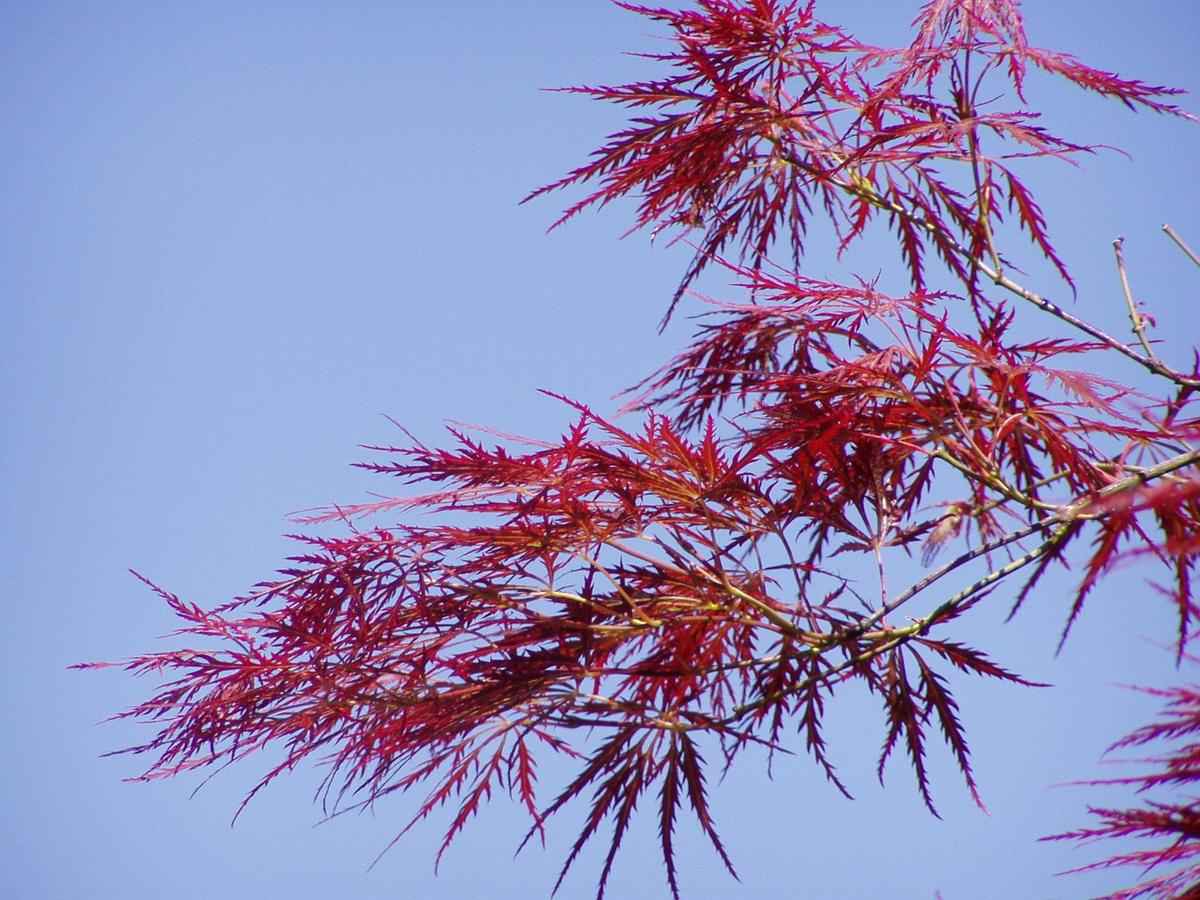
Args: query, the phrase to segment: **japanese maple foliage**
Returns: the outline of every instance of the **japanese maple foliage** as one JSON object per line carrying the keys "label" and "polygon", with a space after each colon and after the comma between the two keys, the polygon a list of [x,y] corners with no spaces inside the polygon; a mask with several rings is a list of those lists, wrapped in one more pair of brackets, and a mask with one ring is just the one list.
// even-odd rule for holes
{"label": "japanese maple foliage", "polygon": [[[618,4],[667,28],[674,38],[657,80],[569,90],[630,107],[635,116],[576,170],[532,195],[583,184],[587,191],[562,217],[627,196],[637,201],[634,225],[688,239],[696,251],[667,315],[706,266],[727,272],[743,299],[712,302],[690,347],[637,386],[622,425],[564,397],[572,422],[555,441],[455,430],[449,446],[379,447],[368,469],[412,486],[405,495],[311,517],[350,525],[344,537],[305,537],[290,566],[246,596],[207,611],[156,588],[205,647],[146,654],[124,665],[169,679],[152,698],[122,715],[151,723],[157,732],[131,751],[154,759],[144,779],[225,763],[274,745],[285,751],[262,785],[311,756],[328,764],[327,797],[335,808],[369,805],[394,791],[425,790],[417,820],[444,806],[454,810],[443,849],[498,790],[527,807],[533,836],[569,803],[587,810],[562,874],[592,837],[608,831],[598,896],[638,805],[654,807],[670,891],[679,896],[673,835],[682,813],[694,817],[732,873],[707,800],[710,767],[734,764],[746,748],[804,749],[844,792],[823,736],[824,713],[846,684],[864,684],[882,704],[879,776],[892,755],[907,756],[924,802],[935,811],[926,764],[932,744],[943,743],[973,796],[977,790],[952,681],[963,674],[1029,684],[956,637],[954,623],[983,601],[1018,607],[1048,569],[1071,562],[1082,570],[1062,636],[1116,563],[1136,557],[1159,569],[1161,594],[1176,612],[1181,655],[1200,615],[1191,587],[1200,550],[1200,421],[1193,398],[1200,372],[1170,365],[1146,337],[1142,314],[1128,295],[1133,339],[1117,339],[1016,281],[999,239],[1009,218],[1070,285],[1040,207],[1020,176],[1032,159],[1073,157],[1092,148],[1054,134],[1025,103],[1024,80],[1031,66],[1134,108],[1181,116],[1169,89],[1119,77],[1027,42],[1016,0],[935,0],[921,7],[908,48],[873,48],[817,17],[816,4],[770,0],[701,0],[684,10]],[[1171,802],[1128,811],[1097,810],[1101,824],[1070,837],[1144,835],[1176,843],[1114,860],[1184,866],[1136,890],[1177,897],[1200,878],[1196,804]],[[894,233],[912,288],[890,297],[869,280],[816,281],[801,271],[807,230],[832,227],[845,250],[878,220]],[[1195,690],[1169,691],[1174,717],[1133,736],[1131,743],[1200,730]],[[579,774],[554,796],[538,794],[538,762],[555,753],[576,759]],[[1194,784],[1197,750],[1191,745],[1137,785]],[[896,554],[922,557],[926,574],[899,590],[885,577]],[[1157,388],[1137,391],[1097,373],[1139,366]],[[1015,320],[1040,315],[1042,340],[1017,338]],[[401,524],[362,526],[394,513]]]}
{"label": "japanese maple foliage", "polygon": [[[1200,807],[1194,797],[1149,801],[1134,809],[1089,808],[1100,821],[1098,825],[1047,838],[1053,840],[1071,839],[1087,841],[1101,838],[1124,837],[1148,838],[1160,845],[1166,837],[1172,839],[1168,845],[1128,851],[1084,867],[1078,871],[1127,866],[1152,874],[1133,887],[1111,894],[1112,900],[1131,900],[1138,897],[1194,897],[1200,883]],[[1134,785],[1140,792],[1194,785],[1200,778],[1200,743],[1195,739],[1200,732],[1200,689],[1196,685],[1146,691],[1167,701],[1167,712],[1158,720],[1143,727],[1114,744],[1109,752],[1120,752],[1170,741],[1186,741],[1167,755],[1144,760],[1159,771],[1092,784]]]}

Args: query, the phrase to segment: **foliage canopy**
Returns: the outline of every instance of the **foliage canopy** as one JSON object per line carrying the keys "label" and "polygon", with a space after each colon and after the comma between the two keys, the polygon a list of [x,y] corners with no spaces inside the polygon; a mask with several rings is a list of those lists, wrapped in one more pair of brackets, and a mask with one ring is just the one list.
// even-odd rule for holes
{"label": "foliage canopy", "polygon": [[[235,760],[273,744],[286,753],[260,787],[311,755],[329,762],[326,795],[333,806],[368,805],[397,790],[427,789],[417,820],[448,804],[454,811],[443,850],[494,791],[508,791],[530,811],[532,836],[570,802],[588,810],[562,873],[604,828],[609,840],[598,896],[639,803],[655,806],[669,889],[679,896],[673,836],[681,813],[692,814],[732,872],[708,805],[709,755],[727,767],[748,747],[803,748],[843,792],[821,730],[826,709],[846,683],[865,684],[883,706],[879,773],[894,754],[908,757],[923,801],[936,814],[926,767],[931,740],[943,743],[978,802],[969,748],[949,681],[956,674],[1030,684],[955,636],[955,623],[983,601],[1021,604],[1048,570],[1072,562],[1082,570],[1061,637],[1117,563],[1136,557],[1158,568],[1161,596],[1175,608],[1181,657],[1200,615],[1192,589],[1200,543],[1200,426],[1194,400],[1200,371],[1167,363],[1146,335],[1146,317],[1127,291],[1132,339],[1114,337],[1018,282],[999,238],[1020,232],[1072,284],[1022,170],[1031,159],[1070,159],[1094,148],[1054,134],[1024,99],[1031,66],[1133,108],[1182,117],[1170,89],[1120,77],[1028,43],[1016,0],[932,0],[920,9],[908,47],[876,48],[818,17],[815,4],[777,0],[702,0],[683,10],[618,3],[674,35],[655,80],[569,89],[628,108],[631,119],[580,167],[530,196],[584,187],[560,221],[625,196],[637,201],[634,226],[688,240],[696,250],[667,316],[705,267],[722,267],[743,292],[740,302],[713,303],[690,347],[633,389],[623,425],[565,397],[573,421],[557,441],[454,430],[450,446],[383,446],[366,468],[412,487],[404,496],[330,510],[307,520],[349,523],[345,537],[300,537],[303,549],[276,578],[218,609],[202,609],[156,587],[194,636],[221,649],[179,649],[132,658],[127,668],[169,677],[152,698],[123,714],[155,725],[154,737],[128,751],[153,757],[147,780]],[[1195,803],[1167,801],[1131,810],[1096,810],[1100,824],[1059,838],[1150,835],[1164,846],[1099,863],[1178,866],[1114,897],[1179,896],[1200,879]],[[831,227],[846,250],[879,221],[895,236],[912,288],[892,297],[867,280],[820,281],[802,271],[808,229]],[[1126,739],[1133,746],[1193,734],[1200,726],[1195,689],[1164,691],[1170,714]],[[1195,782],[1200,750],[1191,745],[1162,759],[1162,771],[1135,782],[1146,788]],[[549,753],[577,758],[578,775],[549,801],[537,794],[538,761]],[[894,552],[921,557],[926,574],[899,590],[885,576]],[[1157,388],[1140,392],[1098,372],[1138,366]],[[1018,317],[1041,317],[1044,339],[1015,337]],[[385,528],[358,524],[397,512],[405,521]]]}

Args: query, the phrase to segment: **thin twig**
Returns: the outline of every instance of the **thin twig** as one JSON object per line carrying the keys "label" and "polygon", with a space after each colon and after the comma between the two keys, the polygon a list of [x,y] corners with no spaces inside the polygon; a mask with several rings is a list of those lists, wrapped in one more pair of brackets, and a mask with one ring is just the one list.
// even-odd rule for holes
{"label": "thin twig", "polygon": [[1146,337],[1144,329],[1144,317],[1138,312],[1136,302],[1133,298],[1128,278],[1123,255],[1123,237],[1117,237],[1113,243],[1120,281],[1134,332],[1149,358],[1158,360]]}
{"label": "thin twig", "polygon": [[1163,224],[1162,229],[1198,267],[1200,264],[1200,256],[1186,244],[1178,234],[1167,224]]}

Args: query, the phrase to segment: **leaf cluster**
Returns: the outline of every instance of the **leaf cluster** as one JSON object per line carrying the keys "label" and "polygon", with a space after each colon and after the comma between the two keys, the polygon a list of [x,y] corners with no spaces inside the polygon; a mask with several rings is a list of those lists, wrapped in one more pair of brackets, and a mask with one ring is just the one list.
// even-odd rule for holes
{"label": "leaf cluster", "polygon": [[[1130,302],[1138,342],[1116,339],[1013,280],[995,234],[1009,216],[1069,281],[1038,204],[1017,173],[1029,158],[1070,158],[1093,148],[1054,135],[1025,103],[1025,75],[1032,66],[1136,108],[1181,115],[1166,89],[1111,74],[1028,44],[1015,0],[934,0],[921,8],[909,47],[873,48],[816,17],[815,4],[772,0],[703,0],[684,10],[617,4],[671,30],[672,49],[652,56],[668,73],[656,80],[569,90],[630,108],[635,115],[579,168],[530,196],[586,185],[562,219],[626,196],[638,201],[633,225],[687,237],[697,249],[669,311],[706,266],[722,267],[746,299],[710,304],[689,347],[634,389],[629,427],[563,397],[573,423],[548,442],[456,427],[447,446],[432,447],[410,436],[363,465],[406,486],[398,495],[307,518],[344,523],[343,537],[298,537],[303,549],[278,576],[227,605],[206,611],[156,587],[184,623],[181,634],[217,649],[180,649],[134,657],[127,668],[167,678],[153,697],[123,714],[154,725],[154,737],[129,751],[155,759],[143,779],[228,763],[274,745],[285,755],[259,786],[313,757],[329,765],[323,793],[330,811],[369,806],[392,792],[426,791],[412,824],[449,807],[444,849],[495,792],[509,793],[531,814],[530,838],[569,805],[586,811],[558,883],[590,840],[608,830],[599,897],[638,805],[654,805],[669,889],[679,897],[675,836],[681,813],[690,813],[730,869],[707,794],[712,765],[731,766],[748,748],[808,753],[838,790],[848,793],[825,742],[825,710],[845,690],[866,689],[881,707],[879,778],[893,755],[907,756],[922,800],[936,814],[927,765],[931,737],[942,744],[981,806],[953,681],[966,674],[1026,686],[1030,683],[954,636],[952,624],[998,592],[1015,613],[1050,568],[1076,563],[1083,573],[1064,613],[1063,640],[1102,578],[1125,560],[1144,559],[1161,567],[1161,592],[1176,610],[1181,653],[1200,614],[1191,590],[1200,544],[1200,422],[1193,397],[1200,375],[1160,359]],[[869,280],[819,281],[801,271],[806,233],[818,217],[848,248],[878,218],[894,233],[912,290],[890,297]],[[1155,807],[1154,822],[1101,810],[1106,826],[1070,836],[1181,831],[1182,809]],[[575,758],[579,773],[547,801],[538,792],[539,764],[548,754]],[[1121,362],[1141,367],[1157,388],[1139,393],[1101,374]],[[898,590],[887,576],[908,556],[921,559],[925,574]],[[931,250],[958,287],[935,292],[926,277]],[[1052,337],[1018,339],[1018,316],[1042,316]],[[399,525],[363,528],[362,521],[401,513]]]}

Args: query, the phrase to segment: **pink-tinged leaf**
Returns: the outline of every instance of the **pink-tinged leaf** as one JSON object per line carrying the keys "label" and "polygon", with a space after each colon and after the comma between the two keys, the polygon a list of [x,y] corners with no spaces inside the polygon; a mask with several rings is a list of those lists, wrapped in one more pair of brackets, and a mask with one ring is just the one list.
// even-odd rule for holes
{"label": "pink-tinged leaf", "polygon": [[939,818],[930,790],[925,759],[924,728],[927,717],[927,710],[922,709],[917,699],[917,691],[907,678],[901,654],[895,651],[887,655],[882,676],[881,688],[888,726],[882,750],[877,766],[877,775],[882,785],[885,766],[899,739],[903,737],[917,781],[917,787],[926,807],[932,815]]}
{"label": "pink-tinged leaf", "polygon": [[[1089,782],[1092,786],[1133,785],[1144,798],[1137,806],[1122,809],[1088,806],[1088,814],[1097,821],[1093,826],[1050,836],[1042,840],[1070,840],[1090,844],[1099,841],[1152,841],[1155,846],[1120,852],[1072,871],[1081,872],[1132,867],[1140,880],[1134,886],[1107,894],[1104,900],[1131,900],[1138,897],[1173,898],[1191,897],[1200,881],[1200,812],[1193,798],[1183,797],[1170,803],[1150,798],[1153,791],[1194,785],[1200,777],[1200,743],[1195,739],[1200,732],[1200,688],[1192,684],[1169,689],[1143,689],[1166,700],[1166,711],[1154,722],[1135,731],[1112,746],[1108,752],[1165,744],[1172,747],[1166,754],[1138,761],[1151,769],[1146,774]],[[1193,656],[1186,659],[1195,665]]]}
{"label": "pink-tinged leaf", "polygon": [[1065,265],[1050,243],[1048,238],[1044,216],[1040,208],[1027,189],[1006,169],[1004,173],[1008,189],[1008,194],[1010,209],[1015,209],[1021,226],[1030,236],[1046,258],[1052,263],[1066,282],[1075,290],[1075,285]]}
{"label": "pink-tinged leaf", "polygon": [[969,759],[969,750],[959,718],[959,708],[942,677],[928,667],[918,654],[912,654],[921,672],[921,690],[929,711],[936,713],[946,743],[950,747],[972,797],[981,810],[988,812],[980,796]]}

